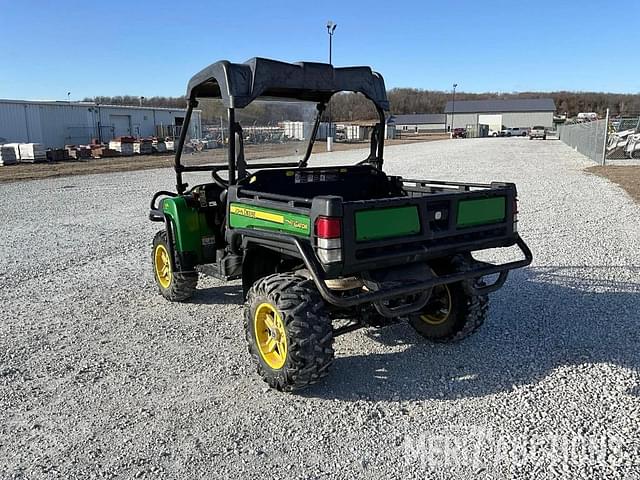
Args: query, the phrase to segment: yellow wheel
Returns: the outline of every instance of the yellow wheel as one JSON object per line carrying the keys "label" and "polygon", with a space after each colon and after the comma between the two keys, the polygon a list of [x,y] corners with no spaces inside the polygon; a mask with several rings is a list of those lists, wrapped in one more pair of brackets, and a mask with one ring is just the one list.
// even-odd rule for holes
{"label": "yellow wheel", "polygon": [[420,315],[420,319],[424,322],[430,325],[440,325],[446,322],[451,314],[452,306],[451,293],[447,285],[441,285],[434,288],[432,294],[431,298]]}
{"label": "yellow wheel", "polygon": [[262,358],[269,367],[275,370],[281,369],[284,365],[287,357],[287,341],[286,332],[280,315],[274,306],[268,303],[262,303],[256,309],[254,315],[254,329],[256,337],[258,350]]}
{"label": "yellow wheel", "polygon": [[[409,323],[420,335],[430,340],[438,342],[453,342],[461,340],[475,332],[484,322],[487,314],[488,304],[488,299],[486,295],[474,295],[469,287],[471,280],[434,287],[427,303],[420,311],[409,315]],[[455,257],[450,261],[441,263],[433,267],[436,275],[441,276],[462,271],[471,267],[473,260],[462,257]]]}
{"label": "yellow wheel", "polygon": [[191,297],[197,286],[198,276],[197,272],[173,272],[170,251],[167,240],[166,233],[163,229],[155,235],[153,242],[153,247],[151,256],[154,279],[158,288],[160,294],[170,301],[183,301]]}
{"label": "yellow wheel", "polygon": [[245,308],[244,325],[249,351],[256,363],[258,373],[271,387],[279,390],[288,391],[299,389],[316,382],[327,374],[329,367],[333,360],[333,329],[322,300],[312,280],[292,273],[278,273],[260,279],[248,290]]}
{"label": "yellow wheel", "polygon": [[157,280],[163,288],[167,288],[170,286],[172,278],[171,263],[170,257],[166,247],[162,243],[155,246],[154,255],[154,259],[155,273]]}

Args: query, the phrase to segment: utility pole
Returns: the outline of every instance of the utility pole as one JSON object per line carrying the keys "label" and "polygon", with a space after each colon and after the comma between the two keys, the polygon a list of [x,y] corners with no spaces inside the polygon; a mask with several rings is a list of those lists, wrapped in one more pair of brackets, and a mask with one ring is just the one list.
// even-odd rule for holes
{"label": "utility pole", "polygon": [[455,107],[455,99],[456,87],[459,85],[456,83],[453,84],[452,105],[452,114],[451,118],[452,118],[451,122],[450,131],[450,137],[453,138],[454,130]]}
{"label": "utility pole", "polygon": [[[332,65],[332,38],[334,34],[335,30],[337,26],[333,21],[329,20],[326,25],[329,38],[329,64]],[[332,127],[331,112],[331,105],[329,101],[328,116],[328,122],[327,145],[327,150],[328,152],[332,151],[333,141]]]}
{"label": "utility pole", "polygon": [[604,124],[603,147],[601,163],[604,166],[606,163],[606,153],[608,141],[609,129],[610,114],[610,110],[611,109],[607,108],[606,113],[605,122]]}

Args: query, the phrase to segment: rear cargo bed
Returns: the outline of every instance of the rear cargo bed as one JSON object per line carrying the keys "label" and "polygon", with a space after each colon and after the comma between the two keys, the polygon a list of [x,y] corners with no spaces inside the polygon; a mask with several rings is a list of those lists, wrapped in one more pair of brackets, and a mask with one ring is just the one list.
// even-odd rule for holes
{"label": "rear cargo bed", "polygon": [[516,194],[515,185],[506,183],[476,184],[415,180],[401,180],[407,196],[386,199],[343,202],[343,227],[344,251],[343,274],[400,263],[432,258],[478,249],[515,245],[516,233],[514,221]]}

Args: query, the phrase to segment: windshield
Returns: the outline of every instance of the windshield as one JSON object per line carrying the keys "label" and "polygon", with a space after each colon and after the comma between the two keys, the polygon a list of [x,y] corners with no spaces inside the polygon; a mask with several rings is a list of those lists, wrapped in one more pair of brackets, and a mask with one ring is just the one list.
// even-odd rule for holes
{"label": "windshield", "polygon": [[[244,109],[235,109],[235,122],[241,125],[245,160],[249,166],[258,160],[275,159],[279,162],[299,162],[303,158],[312,135],[313,127],[317,114],[316,104],[312,102],[271,100],[257,100]],[[186,165],[195,165],[213,163],[226,163],[230,139],[229,134],[228,114],[220,99],[199,99],[198,111],[194,111],[181,162]],[[323,121],[320,125],[316,139],[321,140],[326,139],[329,125]],[[198,122],[202,123],[200,129],[194,127]],[[199,130],[201,134],[196,136]]]}

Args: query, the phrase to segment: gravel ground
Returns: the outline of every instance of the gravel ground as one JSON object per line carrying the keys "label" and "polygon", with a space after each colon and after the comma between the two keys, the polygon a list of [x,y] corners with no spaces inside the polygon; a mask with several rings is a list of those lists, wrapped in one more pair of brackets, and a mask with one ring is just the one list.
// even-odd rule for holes
{"label": "gravel ground", "polygon": [[[513,273],[504,288],[492,295],[489,322],[473,337],[457,345],[427,344],[404,323],[380,330],[362,330],[336,339],[336,359],[329,376],[322,383],[294,396],[268,390],[255,373],[243,339],[239,285],[204,278],[191,304],[170,304],[156,294],[149,266],[150,241],[157,226],[145,219],[151,193],[174,183],[170,169],[70,177],[1,185],[3,229],[0,247],[0,478],[428,478],[640,478],[639,378],[640,300],[640,209],[618,186],[582,170],[590,163],[558,141],[532,142],[520,139],[479,139],[396,146],[386,149],[388,172],[405,176],[478,182],[496,180],[517,182],[520,196],[520,231],[536,255],[533,266]],[[361,157],[363,152],[339,152],[345,163]],[[515,256],[513,252],[491,252],[491,258],[502,260]]]}

